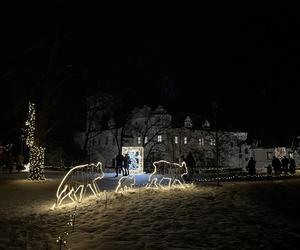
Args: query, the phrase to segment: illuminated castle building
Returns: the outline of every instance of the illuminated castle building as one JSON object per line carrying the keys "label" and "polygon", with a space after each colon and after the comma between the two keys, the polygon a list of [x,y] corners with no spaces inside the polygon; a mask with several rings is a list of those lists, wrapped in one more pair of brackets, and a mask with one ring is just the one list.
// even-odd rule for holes
{"label": "illuminated castle building", "polygon": [[[125,153],[129,153],[133,162],[141,167],[140,171],[146,171],[153,161],[160,160],[165,160],[179,163],[185,160],[188,164],[193,165],[195,171],[205,168],[212,168],[216,166],[216,159],[218,158],[219,166],[233,168],[245,168],[250,157],[250,146],[246,144],[247,133],[241,132],[218,131],[216,136],[216,132],[211,129],[209,121],[205,119],[201,120],[193,115],[170,115],[163,107],[159,106],[154,110],[147,106],[140,108],[135,108],[131,111],[122,127],[117,126],[114,118],[112,117],[106,122],[106,126],[95,125],[95,121],[87,121],[87,128],[89,123],[95,128],[101,128],[98,130],[94,129],[80,133],[75,137],[75,142],[84,148],[84,143],[91,162],[101,161],[105,167],[113,167],[115,164],[115,158],[119,151]],[[88,118],[93,116],[87,114]]]}

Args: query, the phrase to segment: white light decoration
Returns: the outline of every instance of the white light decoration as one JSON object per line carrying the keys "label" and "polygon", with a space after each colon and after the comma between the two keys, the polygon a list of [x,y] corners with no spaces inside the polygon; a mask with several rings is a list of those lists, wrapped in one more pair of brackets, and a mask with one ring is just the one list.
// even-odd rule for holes
{"label": "white light decoration", "polygon": [[122,153],[123,155],[128,154],[129,158],[130,157],[129,172],[129,173],[134,174],[139,174],[143,173],[144,157],[144,148],[142,147],[122,147]]}
{"label": "white light decoration", "polygon": [[28,118],[25,124],[26,126],[26,130],[27,134],[26,139],[26,144],[29,148],[29,156],[30,154],[29,161],[30,167],[29,172],[29,176],[28,178],[32,180],[45,180],[44,169],[44,156],[45,148],[38,146],[34,145],[35,141],[35,104],[30,102],[29,103],[29,107]]}
{"label": "white light decoration", "polygon": [[276,147],[275,150],[275,157],[276,157],[281,160],[283,157],[287,155],[286,148],[284,147]]}
{"label": "white light decoration", "polygon": [[118,186],[116,187],[115,192],[121,192],[121,191],[125,192],[134,187],[136,183],[136,179],[135,175],[127,175],[129,176],[124,176],[120,178],[118,182]]}
{"label": "white light decoration", "polygon": [[93,164],[89,164],[79,165],[74,167],[70,170],[68,172],[64,177],[61,182],[57,190],[56,195],[56,202],[52,208],[57,208],[60,206],[64,199],[69,198],[73,202],[81,202],[88,188],[89,188],[95,196],[99,196],[100,190],[98,186],[97,181],[104,177],[104,173],[102,167],[102,163],[98,161],[97,165]]}
{"label": "white light decoration", "polygon": [[28,164],[24,164],[24,168],[26,168],[21,171],[23,172],[29,172],[30,168],[30,163],[26,163]]}
{"label": "white light decoration", "polygon": [[[149,176],[148,181],[147,188],[153,187],[158,188],[163,187],[163,184],[162,184],[165,180],[168,181],[168,187],[178,184],[182,187],[185,182],[184,177],[188,175],[188,170],[185,162],[182,162],[181,165],[177,163],[173,163],[163,160],[153,162],[154,170]],[[165,164],[168,166],[167,169],[167,174],[166,171]],[[162,164],[164,173],[163,171],[162,173],[161,164]]]}

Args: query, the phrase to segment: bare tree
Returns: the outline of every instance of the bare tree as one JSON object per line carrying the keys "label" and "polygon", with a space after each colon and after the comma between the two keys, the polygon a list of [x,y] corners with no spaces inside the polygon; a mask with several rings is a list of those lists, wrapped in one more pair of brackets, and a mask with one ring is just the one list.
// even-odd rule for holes
{"label": "bare tree", "polygon": [[106,112],[107,112],[107,108],[111,106],[112,104],[110,99],[96,96],[97,97],[90,98],[88,99],[87,104],[87,109],[86,128],[83,149],[85,151],[87,150],[87,146],[90,141],[91,140],[96,137],[101,133],[103,118]]}
{"label": "bare tree", "polygon": [[[147,153],[145,157],[145,162],[147,162],[148,161],[152,151],[157,147],[164,145],[163,138],[158,138],[158,136],[166,136],[168,130],[171,126],[171,121],[168,115],[166,114],[155,114],[151,111],[146,118],[145,116],[145,119],[138,123],[133,125],[133,134],[140,138],[140,141],[141,145]],[[164,140],[166,139],[165,137]]]}

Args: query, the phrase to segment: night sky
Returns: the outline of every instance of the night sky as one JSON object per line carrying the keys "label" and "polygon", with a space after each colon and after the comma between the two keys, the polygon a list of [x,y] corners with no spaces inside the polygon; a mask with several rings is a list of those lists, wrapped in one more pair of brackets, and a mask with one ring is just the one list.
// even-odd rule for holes
{"label": "night sky", "polygon": [[[0,139],[9,137],[13,137],[13,132],[19,129],[18,119],[12,119],[8,113],[12,110],[17,114],[22,112],[23,107],[18,107],[18,100],[34,86],[36,80],[47,68],[51,50],[56,43],[54,66],[63,68],[63,75],[75,75],[67,84],[61,88],[60,95],[66,95],[65,101],[61,103],[63,112],[70,113],[74,131],[76,127],[76,113],[68,112],[68,108],[81,110],[84,97],[97,89],[128,96],[128,106],[148,104],[154,106],[161,104],[173,112],[186,112],[198,114],[205,117],[212,117],[212,104],[217,101],[219,109],[218,119],[221,126],[226,129],[248,131],[251,139],[260,139],[264,144],[289,145],[294,135],[300,134],[298,116],[298,97],[300,49],[299,42],[299,15],[294,11],[283,6],[278,10],[253,10],[237,3],[226,6],[211,6],[169,3],[114,3],[97,6],[86,5],[82,2],[78,5],[71,1],[52,1],[46,4],[41,1],[21,1],[7,10],[9,17],[3,30],[0,62],[1,100],[2,112]],[[77,97],[76,106],[73,102]]]}

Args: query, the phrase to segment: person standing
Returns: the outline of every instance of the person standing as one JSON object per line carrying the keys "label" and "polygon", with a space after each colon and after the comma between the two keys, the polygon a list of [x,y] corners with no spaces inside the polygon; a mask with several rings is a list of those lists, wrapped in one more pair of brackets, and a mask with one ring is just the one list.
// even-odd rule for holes
{"label": "person standing", "polygon": [[280,161],[277,157],[273,156],[272,162],[272,166],[276,175],[281,174],[281,163]]}
{"label": "person standing", "polygon": [[22,156],[21,154],[17,156],[16,160],[17,166],[16,165],[18,173],[22,170],[24,165],[23,166],[24,159],[23,154]]}
{"label": "person standing", "polygon": [[11,151],[9,149],[7,159],[7,166],[9,170],[10,175],[11,174],[13,169],[14,163],[14,157]]}
{"label": "person standing", "polygon": [[296,170],[296,164],[294,159],[292,158],[290,158],[289,170],[291,174],[295,174]]}
{"label": "person standing", "polygon": [[124,159],[123,155],[119,152],[119,153],[116,157],[116,173],[115,177],[118,177],[119,172],[121,169],[124,176],[123,166],[123,163]]}
{"label": "person standing", "polygon": [[125,176],[129,175],[129,164],[131,163],[130,158],[128,154],[129,153],[126,153],[124,159],[124,169],[125,175],[124,173]]}
{"label": "person standing", "polygon": [[256,173],[256,162],[253,157],[251,157],[248,163],[247,168],[249,175],[255,175]]}
{"label": "person standing", "polygon": [[288,168],[289,160],[285,155],[281,161],[282,169],[286,175],[288,172]]}

